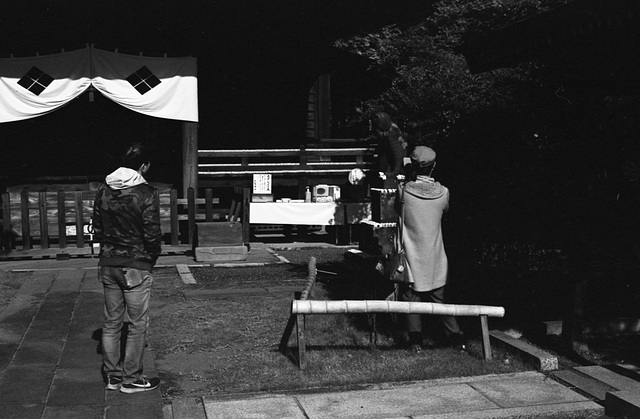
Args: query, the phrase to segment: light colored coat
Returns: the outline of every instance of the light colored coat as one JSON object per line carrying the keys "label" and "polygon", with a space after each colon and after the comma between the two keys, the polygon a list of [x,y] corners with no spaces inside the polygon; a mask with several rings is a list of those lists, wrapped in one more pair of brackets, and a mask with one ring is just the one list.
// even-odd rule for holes
{"label": "light colored coat", "polygon": [[444,246],[441,224],[443,213],[448,210],[449,198],[449,189],[427,176],[418,176],[417,181],[410,181],[400,186],[398,196],[403,197],[402,190],[404,188],[404,224],[403,237],[404,247],[407,259],[409,279],[413,280],[412,289],[418,292],[426,292],[444,286],[447,280],[448,270],[448,261]]}

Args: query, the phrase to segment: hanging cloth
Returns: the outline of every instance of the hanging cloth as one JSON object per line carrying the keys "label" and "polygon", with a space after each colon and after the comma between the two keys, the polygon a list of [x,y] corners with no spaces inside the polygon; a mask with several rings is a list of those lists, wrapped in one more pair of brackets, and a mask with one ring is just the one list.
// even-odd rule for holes
{"label": "hanging cloth", "polygon": [[44,56],[0,59],[0,123],[23,120],[43,115],[61,107],[81,94],[92,84],[103,95],[128,109],[154,117],[194,122],[198,122],[197,77],[197,60],[191,57],[169,58],[146,57],[122,54],[88,47],[79,50]]}
{"label": "hanging cloth", "polygon": [[84,49],[43,56],[0,59],[0,123],[23,120],[44,115],[57,109],[66,104],[78,96],[90,86],[90,56],[88,47]]}
{"label": "hanging cloth", "polygon": [[92,73],[92,81],[95,88],[106,97],[127,108],[146,115],[162,118],[198,122],[197,77],[197,60],[191,57],[169,58],[146,57],[116,53],[93,48],[91,53]]}

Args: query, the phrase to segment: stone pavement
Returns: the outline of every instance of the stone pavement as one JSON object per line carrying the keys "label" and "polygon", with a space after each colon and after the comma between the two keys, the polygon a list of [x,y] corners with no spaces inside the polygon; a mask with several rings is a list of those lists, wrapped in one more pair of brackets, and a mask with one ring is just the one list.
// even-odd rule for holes
{"label": "stone pavement", "polygon": [[[18,294],[0,314],[0,418],[155,418],[160,419],[237,418],[441,418],[528,417],[605,417],[603,407],[543,374],[537,372],[377,385],[352,390],[259,394],[197,399],[178,399],[163,407],[160,390],[129,395],[105,390],[100,371],[99,337],[102,320],[102,288],[96,279],[96,259],[72,259],[65,261],[52,260],[0,262],[0,271],[22,270],[28,273]],[[277,255],[257,245],[252,247],[253,256],[246,263],[283,263]],[[165,267],[199,265],[186,255],[162,256],[158,264]],[[146,375],[155,376],[153,350],[147,350],[145,357]]]}

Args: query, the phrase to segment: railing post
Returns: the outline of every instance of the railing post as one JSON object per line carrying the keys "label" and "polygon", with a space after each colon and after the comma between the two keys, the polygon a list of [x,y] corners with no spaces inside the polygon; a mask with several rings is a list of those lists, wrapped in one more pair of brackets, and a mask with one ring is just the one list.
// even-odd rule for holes
{"label": "railing post", "polygon": [[3,193],[1,197],[2,203],[3,224],[2,229],[2,241],[0,242],[0,246],[4,247],[5,250],[12,250],[11,235],[11,218],[10,195],[7,193]]}
{"label": "railing post", "polygon": [[188,226],[188,244],[194,245],[195,224],[196,218],[196,213],[195,192],[193,188],[188,188],[187,194]]}
{"label": "railing post", "polygon": [[31,239],[30,234],[29,206],[29,200],[28,193],[25,189],[21,194],[21,218],[22,234],[23,250],[32,249]]}
{"label": "railing post", "polygon": [[212,204],[213,198],[213,192],[211,188],[206,188],[205,191],[205,219],[208,223],[209,222],[213,221],[213,207],[212,209],[213,202]]}
{"label": "railing post", "polygon": [[76,218],[76,248],[84,248],[84,229],[83,212],[83,208],[82,191],[74,191],[74,199]]}
{"label": "railing post", "polygon": [[66,233],[66,215],[65,194],[64,190],[59,190],[57,194],[57,209],[59,244],[59,248],[67,248]]}
{"label": "railing post", "polygon": [[39,221],[41,241],[41,249],[48,249],[49,247],[48,225],[47,202],[46,192],[41,191],[38,195],[39,199],[39,206],[38,204],[39,212]]}
{"label": "railing post", "polygon": [[170,217],[171,239],[171,244],[175,246],[179,244],[179,225],[178,216],[177,193],[177,189],[170,189]]}
{"label": "railing post", "polygon": [[242,192],[242,205],[241,209],[242,213],[242,229],[243,243],[250,243],[250,227],[249,218],[250,220],[249,214],[250,194],[251,188],[243,188]]}

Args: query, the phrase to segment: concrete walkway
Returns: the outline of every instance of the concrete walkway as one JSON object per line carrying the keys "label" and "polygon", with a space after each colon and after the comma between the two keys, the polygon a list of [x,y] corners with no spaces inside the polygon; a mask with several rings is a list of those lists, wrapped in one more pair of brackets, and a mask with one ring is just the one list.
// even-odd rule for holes
{"label": "concrete walkway", "polygon": [[[235,397],[174,400],[172,404],[163,407],[160,390],[129,395],[105,390],[100,373],[101,357],[99,350],[100,329],[102,321],[102,287],[96,279],[96,259],[74,259],[66,261],[47,260],[0,263],[0,270],[29,270],[18,294],[0,314],[0,417],[5,418],[152,418],[156,419],[239,418],[479,418],[492,417],[605,417],[603,407],[543,374],[535,372],[437,380],[390,385],[385,384],[352,390],[243,395]],[[198,266],[189,256],[162,256],[158,263],[163,266]],[[273,253],[262,250],[257,245],[254,257],[247,263],[283,263]],[[153,350],[146,350],[145,374],[155,377]]]}

